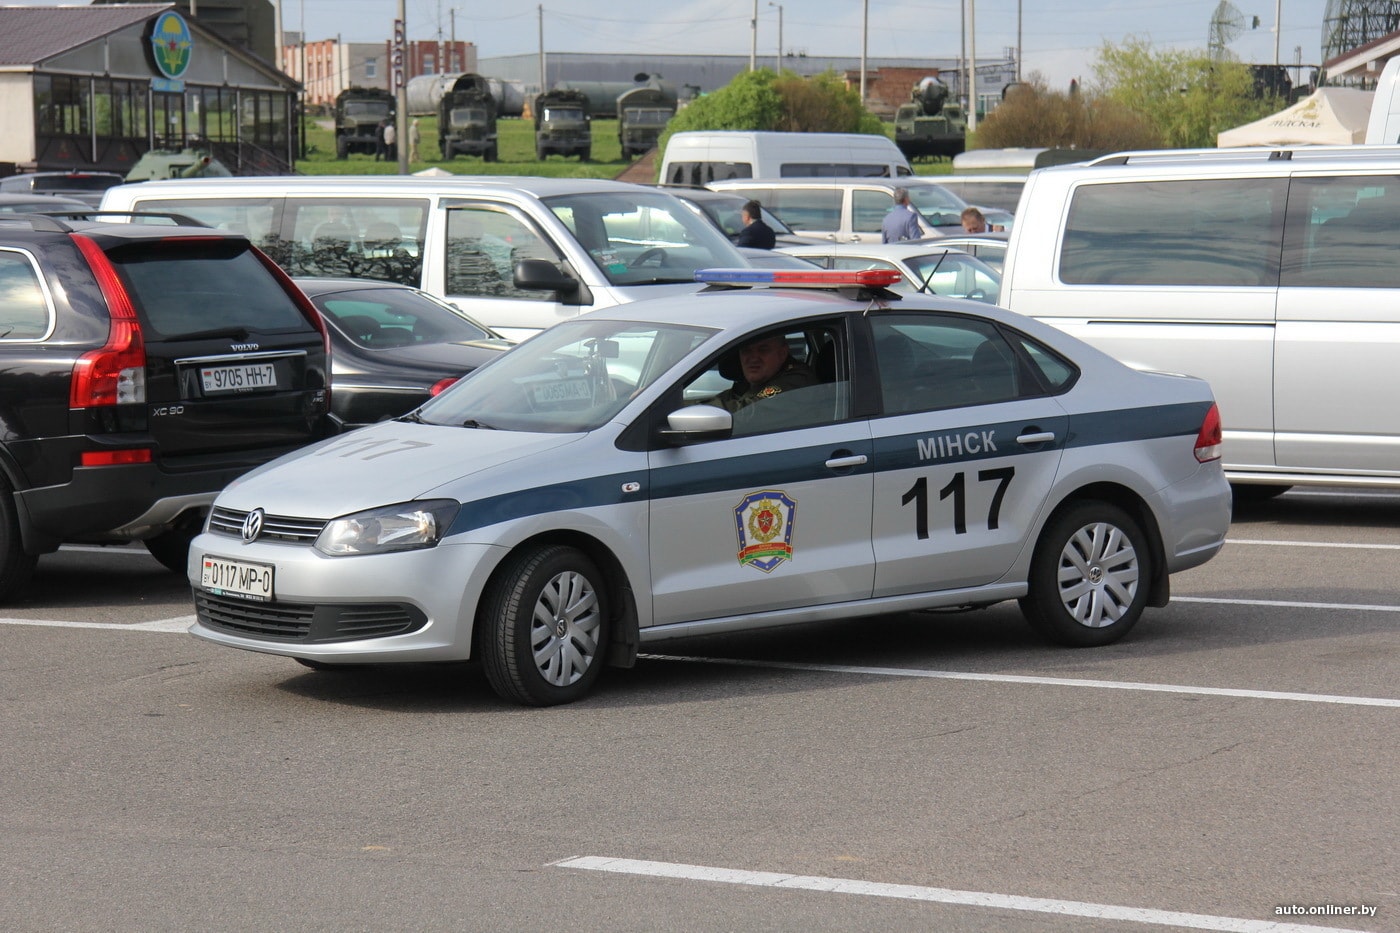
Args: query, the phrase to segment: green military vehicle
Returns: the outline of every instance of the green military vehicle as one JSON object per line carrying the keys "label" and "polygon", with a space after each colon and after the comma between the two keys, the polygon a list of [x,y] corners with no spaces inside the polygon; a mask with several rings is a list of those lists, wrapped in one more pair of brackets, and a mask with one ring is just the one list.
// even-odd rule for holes
{"label": "green military vehicle", "polygon": [[497,104],[490,90],[488,79],[479,74],[469,73],[460,76],[443,93],[438,110],[439,140],[443,160],[451,160],[459,153],[480,156],[486,162],[498,162]]}
{"label": "green military vehicle", "polygon": [[377,148],[377,131],[380,123],[386,121],[393,122],[396,114],[395,99],[387,90],[380,88],[349,87],[337,95],[334,114],[335,118],[336,159],[346,159],[350,153],[355,152],[374,155]]}
{"label": "green military vehicle", "polygon": [[923,79],[912,88],[910,101],[898,107],[895,117],[895,143],[911,162],[919,157],[942,157],[951,158],[965,151],[967,123],[962,105],[948,102],[949,90],[935,75]]}
{"label": "green military vehicle", "polygon": [[160,179],[210,177],[232,177],[232,172],[211,154],[207,149],[185,148],[177,151],[165,149],[151,150],[143,154],[126,174],[125,179],[128,183]]}
{"label": "green military vehicle", "polygon": [[619,140],[622,157],[626,159],[642,155],[654,148],[667,123],[676,113],[676,100],[674,94],[669,94],[661,87],[653,83],[626,91],[618,97],[616,106]]}
{"label": "green military vehicle", "polygon": [[565,157],[576,155],[583,161],[591,159],[591,115],[588,110],[588,95],[579,90],[557,88],[538,95],[534,102],[533,113],[536,132],[536,158],[541,161],[554,152]]}

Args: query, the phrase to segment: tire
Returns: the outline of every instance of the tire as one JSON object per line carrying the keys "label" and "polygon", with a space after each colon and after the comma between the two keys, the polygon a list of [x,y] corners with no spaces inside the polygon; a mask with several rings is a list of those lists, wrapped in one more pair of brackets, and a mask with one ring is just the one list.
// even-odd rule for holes
{"label": "tire", "polygon": [[485,150],[484,157],[484,161],[490,163],[498,162],[498,150],[496,145],[493,145]]}
{"label": "tire", "polygon": [[28,583],[37,562],[37,556],[24,551],[20,533],[15,502],[12,490],[7,482],[0,480],[0,601],[6,601],[20,589]]}
{"label": "tire", "polygon": [[343,160],[347,159],[349,152],[349,142],[342,138],[337,140],[336,147],[336,159]]}
{"label": "tire", "polygon": [[169,570],[182,576],[187,573],[188,555],[190,545],[194,537],[198,535],[202,527],[203,521],[201,516],[192,516],[180,520],[173,528],[155,537],[148,539],[143,542],[149,553]]}
{"label": "tire", "polygon": [[524,552],[507,561],[486,592],[477,620],[482,662],[489,683],[500,697],[525,705],[544,706],[573,702],[588,693],[601,672],[609,632],[608,609],[602,576],[593,562],[578,549],[555,545]]}
{"label": "tire", "polygon": [[1139,524],[1125,511],[1104,501],[1079,502],[1052,519],[1043,531],[1032,558],[1028,595],[1020,600],[1020,607],[1029,624],[1046,639],[1072,647],[1103,646],[1118,640],[1134,626],[1145,608],[1152,578],[1151,553]]}
{"label": "tire", "polygon": [[450,148],[446,137],[440,138],[440,145],[441,157],[443,161],[451,161],[455,156],[455,149]]}
{"label": "tire", "polygon": [[591,160],[591,148],[584,148],[578,151],[578,155],[581,162],[586,162]]}

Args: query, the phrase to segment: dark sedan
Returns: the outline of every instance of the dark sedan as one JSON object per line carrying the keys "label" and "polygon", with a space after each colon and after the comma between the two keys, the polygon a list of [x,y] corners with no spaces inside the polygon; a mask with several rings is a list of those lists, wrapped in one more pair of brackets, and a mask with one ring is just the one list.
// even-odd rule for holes
{"label": "dark sedan", "polygon": [[349,279],[299,278],[295,281],[328,321],[332,347],[332,415],[347,430],[402,415],[436,395],[460,377],[495,358],[510,342],[443,302],[414,287],[375,281]]}
{"label": "dark sedan", "polygon": [[42,194],[29,194],[9,193],[0,191],[0,214],[83,211],[93,210],[88,204],[76,199]]}

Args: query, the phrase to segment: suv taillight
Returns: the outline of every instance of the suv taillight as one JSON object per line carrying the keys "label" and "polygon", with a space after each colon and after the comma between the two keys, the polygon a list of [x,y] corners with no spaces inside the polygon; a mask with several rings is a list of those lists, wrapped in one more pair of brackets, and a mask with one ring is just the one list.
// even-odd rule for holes
{"label": "suv taillight", "polygon": [[76,361],[70,391],[70,407],[76,408],[146,402],[146,357],[140,324],[130,297],[113,265],[94,240],[78,234],[70,235],[89,265],[105,298],[111,319],[111,327],[106,343],[102,348],[85,353]]}
{"label": "suv taillight", "polygon": [[1206,415],[1197,437],[1194,450],[1195,458],[1202,463],[1220,459],[1223,436],[1222,424],[1217,404],[1212,404]]}

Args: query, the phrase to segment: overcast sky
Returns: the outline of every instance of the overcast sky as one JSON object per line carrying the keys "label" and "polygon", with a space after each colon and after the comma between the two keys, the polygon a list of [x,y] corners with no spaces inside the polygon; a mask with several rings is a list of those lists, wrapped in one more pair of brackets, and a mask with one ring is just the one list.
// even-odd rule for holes
{"label": "overcast sky", "polygon": [[[1142,37],[1163,48],[1206,49],[1218,0],[1059,0],[1037,3],[1020,0],[964,0],[946,0],[786,0],[782,4],[782,47],[791,52],[859,57],[864,34],[869,56],[957,58],[964,19],[978,59],[998,59],[1018,44],[1018,19],[1024,76],[1039,71],[1055,89],[1063,89],[1073,77],[1089,83],[1096,53],[1105,40],[1118,43],[1128,36]],[[475,42],[481,57],[539,52],[542,38],[545,51],[608,53],[678,53],[750,55],[754,0],[546,0],[542,3],[517,0],[405,0],[410,39],[456,38]],[[1283,63],[1293,63],[1299,47],[1303,64],[1320,65],[1324,0],[1232,0],[1247,28],[1230,46],[1244,62],[1274,62],[1276,17],[1282,22],[1276,46]],[[398,0],[281,0],[284,30],[297,31],[304,25],[309,40],[339,37],[344,41],[380,41],[391,35]],[[758,0],[757,50],[760,64],[772,65],[779,43],[779,5]],[[34,5],[56,5],[59,0],[29,0]],[[1255,15],[1261,20],[1258,29],[1248,29]]]}

